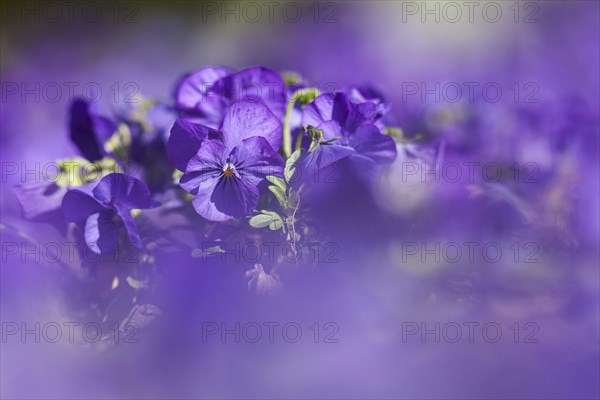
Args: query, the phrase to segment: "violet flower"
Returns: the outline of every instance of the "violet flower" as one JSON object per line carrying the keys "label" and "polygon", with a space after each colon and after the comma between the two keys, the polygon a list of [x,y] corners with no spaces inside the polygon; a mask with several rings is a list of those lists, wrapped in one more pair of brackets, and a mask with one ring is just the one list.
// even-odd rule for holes
{"label": "violet flower", "polygon": [[159,205],[152,202],[149,190],[144,183],[133,177],[118,173],[112,173],[103,178],[90,193],[77,189],[70,190],[65,195],[62,202],[62,209],[67,221],[85,222],[84,235],[87,246],[96,253],[102,254],[107,253],[114,249],[118,244],[120,227],[124,226],[130,241],[137,247],[141,247],[140,239],[131,210],[152,208]]}
{"label": "violet flower", "polygon": [[283,176],[283,161],[276,151],[281,143],[281,125],[278,119],[261,100],[242,100],[232,104],[226,114],[219,131],[182,120],[178,120],[172,130],[172,135],[168,143],[169,156],[176,167],[185,172],[180,181],[181,188],[196,196],[192,202],[197,212],[206,219],[220,221],[247,216],[251,214],[257,205],[259,194],[259,186],[264,182],[267,175]]}

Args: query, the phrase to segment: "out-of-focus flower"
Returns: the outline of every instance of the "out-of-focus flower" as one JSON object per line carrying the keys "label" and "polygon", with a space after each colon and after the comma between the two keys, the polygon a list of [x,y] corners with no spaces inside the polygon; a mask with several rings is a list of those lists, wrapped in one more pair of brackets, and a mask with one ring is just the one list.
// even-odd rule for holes
{"label": "out-of-focus flower", "polygon": [[276,293],[282,289],[282,286],[278,276],[275,272],[267,273],[264,270],[263,266],[260,264],[255,264],[254,268],[246,272],[246,277],[249,278],[248,287],[251,290],[255,290],[258,295],[271,295]]}
{"label": "out-of-focus flower", "polygon": [[208,66],[183,78],[176,89],[175,96],[175,106],[181,112],[183,117],[212,128],[218,128],[230,105],[237,100],[248,99],[261,99],[269,108],[274,115],[281,120],[284,116],[286,104],[285,87],[283,80],[275,71],[262,67],[250,67],[234,73],[228,68]]}
{"label": "out-of-focus flower", "polygon": [[104,157],[107,153],[104,147],[104,143],[110,138],[117,129],[117,125],[108,118],[98,115],[94,109],[93,104],[77,97],[71,104],[70,109],[70,119],[69,123],[70,137],[79,150],[82,156],[91,161],[96,161]]}
{"label": "out-of-focus flower", "polygon": [[62,200],[69,188],[60,186],[53,182],[40,182],[36,183],[26,183],[15,186],[15,194],[21,206],[23,218],[30,221],[55,223],[61,221],[63,216],[60,211],[60,207]]}
{"label": "out-of-focus flower", "polygon": [[[279,147],[281,126],[278,120],[261,101],[243,100],[233,103],[228,111],[219,131],[180,120],[173,129],[172,135],[177,135],[177,140],[169,140],[170,153],[178,168],[185,167],[185,172],[179,181],[183,189],[196,196],[192,204],[199,214],[209,220],[221,221],[250,215],[257,205],[259,194],[259,186],[268,175],[283,176],[283,160],[274,149]],[[198,147],[197,152],[186,162],[189,152],[182,151],[186,140]],[[172,148],[177,144],[177,152]]]}
{"label": "out-of-focus flower", "polygon": [[354,103],[362,103],[371,102],[375,104],[377,112],[376,117],[378,119],[383,118],[387,114],[391,107],[383,95],[376,89],[368,85],[364,85],[350,88],[348,92],[349,99]]}
{"label": "out-of-focus flower", "polygon": [[87,246],[93,251],[100,254],[109,252],[115,248],[118,243],[120,226],[125,226],[129,240],[138,247],[142,246],[131,211],[137,209],[146,209],[158,206],[151,201],[150,192],[144,183],[133,177],[118,173],[113,173],[103,178],[91,192],[91,194],[78,189],[73,189],[67,192],[62,203],[62,209],[67,221],[85,222],[85,230],[84,235]]}
{"label": "out-of-focus flower", "polygon": [[45,176],[41,179],[16,185],[15,194],[21,206],[23,218],[30,221],[57,224],[63,223],[64,216],[61,210],[61,204],[64,196],[70,188],[79,187],[85,190],[90,186],[92,181],[107,175],[118,167],[113,159],[105,158],[92,163],[80,157],[56,161],[59,168],[57,175],[53,177]]}

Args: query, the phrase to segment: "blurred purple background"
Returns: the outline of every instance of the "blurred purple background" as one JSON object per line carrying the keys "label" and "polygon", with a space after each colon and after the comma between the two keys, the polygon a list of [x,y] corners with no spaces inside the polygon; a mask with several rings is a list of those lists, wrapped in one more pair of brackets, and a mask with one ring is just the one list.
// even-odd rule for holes
{"label": "blurred purple background", "polygon": [[[2,3],[0,147],[2,166],[1,220],[2,232],[0,394],[2,398],[592,398],[600,397],[599,212],[600,6],[592,1],[496,2],[502,16],[478,1],[470,22],[467,6],[457,1],[460,19],[446,2],[365,1],[276,4],[271,22],[267,6],[257,1],[263,15],[257,23],[248,3],[173,1],[77,3],[71,19],[65,4],[57,3],[62,16],[56,23],[47,3],[6,1]],[[320,262],[313,270],[289,271],[283,292],[275,297],[259,297],[247,290],[243,265],[233,262],[206,262],[176,253],[159,260],[166,272],[159,288],[141,301],[160,306],[162,316],[150,328],[137,332],[138,343],[35,343],[35,336],[5,335],[12,326],[88,321],[77,305],[93,291],[109,290],[115,271],[96,271],[92,280],[82,283],[62,266],[7,251],[7,244],[23,241],[23,233],[40,243],[61,243],[63,237],[50,226],[22,221],[12,187],[24,180],[23,170],[74,155],[77,149],[68,141],[67,120],[70,86],[76,95],[97,97],[100,109],[106,114],[123,104],[123,97],[131,93],[168,100],[179,77],[206,65],[223,65],[238,69],[260,64],[278,71],[295,71],[322,89],[368,84],[378,89],[392,104],[388,123],[401,127],[406,137],[422,139],[428,152],[417,159],[461,165],[463,176],[458,181],[423,179],[402,169],[420,148],[400,145],[398,160],[368,192],[355,194],[321,210],[322,224],[336,246],[335,263]],[[269,322],[300,324],[303,334],[296,344],[282,338],[279,330],[273,343],[203,337],[208,324]],[[458,263],[412,253],[413,248],[467,242],[493,243],[504,251],[496,262],[478,249],[470,261],[465,255]],[[497,183],[482,178],[481,164],[501,167],[505,177]],[[452,344],[454,322],[467,336],[467,323],[478,323],[472,342],[464,338]],[[337,326],[336,343],[323,343],[328,321]],[[160,225],[176,227],[178,219],[150,214]],[[465,163],[479,163],[473,180],[466,177]],[[319,343],[314,343],[312,325],[318,321]],[[496,326],[502,327],[499,341],[490,340]],[[90,17],[97,8],[102,14],[95,23]],[[421,337],[423,326],[436,332],[428,335]],[[486,337],[481,327],[493,323]],[[297,5],[303,13],[293,22]]]}

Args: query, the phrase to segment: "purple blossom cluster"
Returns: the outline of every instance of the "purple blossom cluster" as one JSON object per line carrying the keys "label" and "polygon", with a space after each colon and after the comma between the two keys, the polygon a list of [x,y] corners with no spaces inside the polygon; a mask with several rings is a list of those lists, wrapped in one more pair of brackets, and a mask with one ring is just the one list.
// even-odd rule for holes
{"label": "purple blossom cluster", "polygon": [[[377,180],[383,170],[393,163],[397,155],[396,141],[385,129],[384,118],[389,108],[385,99],[371,90],[352,88],[346,92],[322,93],[298,79],[292,81],[265,67],[252,67],[235,72],[226,68],[208,66],[183,77],[176,86],[173,99],[167,102],[142,99],[136,106],[120,107],[111,117],[98,114],[93,104],[75,98],[69,109],[69,137],[80,152],[78,157],[57,162],[66,177],[55,182],[18,185],[16,192],[26,219],[51,223],[66,232],[74,226],[80,239],[90,251],[105,255],[128,243],[141,249],[151,240],[140,237],[137,226],[144,218],[144,210],[155,208],[161,213],[176,212],[192,220],[189,211],[193,209],[201,218],[201,227],[250,217],[250,227],[281,231],[296,253],[300,241],[309,239],[311,214],[310,195],[320,191],[319,185],[307,178],[333,166],[340,166],[341,175],[349,177],[359,174],[363,182]],[[160,235],[160,228],[150,228],[148,237]],[[305,193],[307,200],[303,208],[300,204]],[[369,191],[366,183],[360,190]]]}

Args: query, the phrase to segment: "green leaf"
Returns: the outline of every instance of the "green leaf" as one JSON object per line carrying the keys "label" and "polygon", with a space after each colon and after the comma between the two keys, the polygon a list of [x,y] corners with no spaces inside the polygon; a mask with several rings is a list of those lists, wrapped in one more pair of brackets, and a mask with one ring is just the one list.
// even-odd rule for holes
{"label": "green leaf", "polygon": [[291,154],[291,155],[286,161],[284,172],[284,177],[287,183],[288,182],[289,182],[293,175],[295,171],[295,164],[300,157],[303,150],[299,149],[295,151]]}
{"label": "green leaf", "polygon": [[280,187],[271,185],[268,188],[275,196],[282,207],[285,208],[287,207],[287,199],[285,193]]}
{"label": "green leaf", "polygon": [[257,228],[263,228],[268,226],[271,230],[275,230],[283,228],[283,220],[280,215],[274,212],[265,210],[261,210],[261,214],[256,215],[250,219],[250,226]]}
{"label": "green leaf", "polygon": [[258,214],[250,219],[250,224],[252,227],[259,228],[267,227],[274,219],[273,217],[268,215],[262,214]]}
{"label": "green leaf", "polygon": [[280,219],[274,220],[269,224],[269,228],[274,231],[279,229],[283,228],[283,221],[280,217]]}
{"label": "green leaf", "polygon": [[284,180],[276,176],[270,175],[266,177],[267,180],[272,183],[283,191],[285,192],[286,188],[286,184]]}

